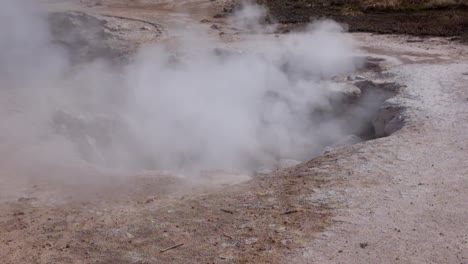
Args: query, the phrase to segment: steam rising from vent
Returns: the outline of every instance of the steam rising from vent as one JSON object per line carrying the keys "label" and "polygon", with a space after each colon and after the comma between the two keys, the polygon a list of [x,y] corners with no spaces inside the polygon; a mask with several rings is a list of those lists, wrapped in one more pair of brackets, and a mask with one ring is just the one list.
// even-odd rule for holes
{"label": "steam rising from vent", "polygon": [[[125,66],[111,66],[103,59],[76,65],[70,63],[70,51],[54,41],[44,16],[38,15],[29,2],[11,0],[4,3],[0,12],[0,23],[15,26],[3,28],[0,34],[1,127],[0,152],[12,159],[22,160],[30,166],[49,166],[68,164],[129,169],[148,169],[193,172],[204,170],[217,170],[254,171],[261,167],[273,166],[281,159],[306,160],[317,155],[326,147],[359,130],[359,121],[352,127],[344,120],[337,118],[325,118],[320,114],[331,110],[332,93],[330,78],[353,71],[360,62],[353,58],[354,46],[352,39],[344,33],[339,25],[330,21],[317,22],[301,33],[294,33],[275,40],[247,44],[239,49],[226,49],[224,44],[203,32],[189,32],[176,52],[161,44],[141,48]],[[232,21],[257,32],[270,32],[271,28],[258,23],[265,12],[257,7],[247,6]]]}
{"label": "steam rising from vent", "polygon": [[277,29],[276,25],[272,23],[271,19],[268,15],[268,10],[263,6],[253,3],[255,1],[242,1],[238,9],[232,17],[230,17],[229,22],[232,25],[242,30],[253,33],[272,33]]}

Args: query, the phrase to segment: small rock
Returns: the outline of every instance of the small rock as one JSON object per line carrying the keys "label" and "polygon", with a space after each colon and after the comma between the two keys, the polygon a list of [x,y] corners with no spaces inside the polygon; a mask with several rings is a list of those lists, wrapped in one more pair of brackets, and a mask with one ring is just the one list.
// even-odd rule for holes
{"label": "small rock", "polygon": [[359,244],[362,249],[364,249],[370,245],[366,242],[365,243],[361,243]]}
{"label": "small rock", "polygon": [[277,233],[286,231],[286,227],[282,226],[278,227],[275,231],[277,231]]}
{"label": "small rock", "polygon": [[245,240],[245,243],[249,245],[252,244],[256,243],[258,240],[258,238],[249,238]]}
{"label": "small rock", "polygon": [[147,197],[147,199],[145,201],[146,205],[147,204],[154,202],[157,198],[158,197]]}
{"label": "small rock", "polygon": [[144,26],[139,29],[144,30],[146,30],[144,31],[150,30],[152,29],[148,26]]}
{"label": "small rock", "polygon": [[221,27],[215,24],[214,24],[209,28],[216,30],[221,30]]}

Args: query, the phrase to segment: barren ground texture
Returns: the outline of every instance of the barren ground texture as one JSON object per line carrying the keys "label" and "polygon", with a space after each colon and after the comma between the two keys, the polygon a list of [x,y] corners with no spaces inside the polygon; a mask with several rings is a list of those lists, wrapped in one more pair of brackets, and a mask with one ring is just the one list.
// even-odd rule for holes
{"label": "barren ground texture", "polygon": [[[35,182],[12,182],[8,169],[1,172],[2,194],[0,198],[0,263],[462,263],[468,263],[468,120],[468,46],[445,38],[353,33],[364,54],[378,59],[382,72],[363,72],[361,78],[385,82],[397,82],[404,85],[399,94],[386,102],[387,107],[399,106],[405,126],[391,136],[349,146],[337,147],[308,162],[267,174],[260,174],[248,181],[222,183],[212,186],[188,183],[166,175],[143,174],[132,177],[102,177],[103,187],[94,189],[85,183]],[[216,1],[88,1],[49,1],[44,1],[44,7],[53,11],[78,11],[114,19],[130,18],[137,28],[154,26],[140,34],[126,35],[135,45],[176,40],[178,27],[208,27],[223,20],[211,18],[223,9],[223,3]],[[274,40],[275,36],[258,36],[237,34],[227,29],[221,38],[228,46],[261,38],[266,41]],[[148,39],[146,31],[152,31],[155,36]]]}

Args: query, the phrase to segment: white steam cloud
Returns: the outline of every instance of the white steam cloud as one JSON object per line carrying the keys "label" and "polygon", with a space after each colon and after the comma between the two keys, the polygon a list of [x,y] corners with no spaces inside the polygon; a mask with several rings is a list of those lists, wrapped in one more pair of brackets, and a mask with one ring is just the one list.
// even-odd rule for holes
{"label": "white steam cloud", "polygon": [[[274,40],[252,43],[240,51],[222,48],[224,44],[202,32],[189,33],[176,52],[162,45],[144,47],[122,67],[111,67],[104,59],[72,65],[66,50],[54,42],[46,18],[35,10],[31,2],[7,0],[0,10],[0,24],[5,25],[0,33],[0,114],[1,118],[0,151],[2,155],[29,167],[47,163],[48,168],[64,164],[85,165],[130,169],[147,169],[185,171],[218,170],[252,171],[265,166],[272,166],[281,159],[306,160],[320,153],[324,147],[338,141],[351,132],[343,120],[314,118],[314,113],[331,108],[329,82],[330,77],[354,71],[357,66],[353,41],[335,22],[324,21],[313,24],[304,32],[291,34]],[[257,32],[271,31],[258,23],[265,12],[258,7],[246,6],[233,21]]]}
{"label": "white steam cloud", "polygon": [[241,30],[252,33],[273,33],[277,28],[275,24],[271,23],[272,22],[268,14],[268,10],[263,6],[253,3],[253,1],[243,1],[236,11],[234,16],[229,17],[229,24]]}

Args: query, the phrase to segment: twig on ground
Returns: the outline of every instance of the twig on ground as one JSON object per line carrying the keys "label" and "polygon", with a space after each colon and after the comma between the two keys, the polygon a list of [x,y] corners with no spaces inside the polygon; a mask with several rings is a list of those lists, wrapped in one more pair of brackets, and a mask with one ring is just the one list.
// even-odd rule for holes
{"label": "twig on ground", "polygon": [[287,211],[281,214],[282,215],[286,215],[300,212],[297,210],[289,210],[291,211]]}
{"label": "twig on ground", "polygon": [[233,240],[233,237],[230,236],[226,234],[223,234],[223,236],[224,236],[232,240]]}
{"label": "twig on ground", "polygon": [[221,211],[226,213],[233,214],[235,213],[229,210],[224,209],[220,209]]}
{"label": "twig on ground", "polygon": [[177,248],[184,245],[185,244],[178,244],[173,246],[172,246],[161,250],[161,253],[163,253],[170,250]]}

